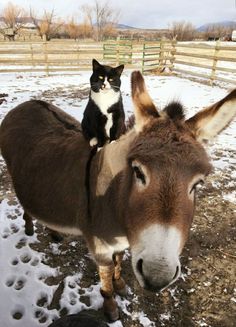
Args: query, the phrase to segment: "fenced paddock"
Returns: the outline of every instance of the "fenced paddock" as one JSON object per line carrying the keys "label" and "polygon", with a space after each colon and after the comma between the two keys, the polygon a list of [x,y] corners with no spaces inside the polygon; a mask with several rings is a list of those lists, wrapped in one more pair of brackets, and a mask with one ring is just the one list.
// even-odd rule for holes
{"label": "fenced paddock", "polygon": [[206,79],[212,84],[216,81],[221,81],[232,84],[236,84],[236,44],[227,42],[219,42],[219,41],[212,44],[212,42],[202,43],[197,44],[181,43],[177,43],[176,46],[174,65],[173,71],[178,73],[185,74]]}
{"label": "fenced paddock", "polygon": [[205,78],[211,85],[216,81],[221,81],[232,84],[236,84],[236,44],[224,42],[186,43],[171,41],[162,40],[157,42],[136,42],[127,40],[113,41],[102,43],[83,42],[67,40],[60,41],[40,42],[0,42],[0,72],[43,72],[47,75],[57,72],[75,72],[91,69],[91,60],[95,58],[107,64],[116,65],[121,64],[125,64],[126,68],[134,69],[138,69],[145,73],[151,72],[158,73],[167,72],[177,74],[182,74],[199,78]]}

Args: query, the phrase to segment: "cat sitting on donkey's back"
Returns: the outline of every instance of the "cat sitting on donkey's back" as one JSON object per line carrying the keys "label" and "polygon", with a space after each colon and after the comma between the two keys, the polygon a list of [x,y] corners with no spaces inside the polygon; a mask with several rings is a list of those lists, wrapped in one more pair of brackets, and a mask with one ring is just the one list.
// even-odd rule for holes
{"label": "cat sitting on donkey's back", "polygon": [[101,65],[97,60],[93,59],[92,64],[93,68],[93,72],[90,78],[91,89],[88,103],[85,109],[82,124],[83,133],[85,137],[89,142],[91,146],[102,147],[106,142],[110,142],[119,138],[125,131],[125,117],[122,100],[120,89],[121,82],[120,77],[124,68],[124,64],[114,68],[106,65]]}

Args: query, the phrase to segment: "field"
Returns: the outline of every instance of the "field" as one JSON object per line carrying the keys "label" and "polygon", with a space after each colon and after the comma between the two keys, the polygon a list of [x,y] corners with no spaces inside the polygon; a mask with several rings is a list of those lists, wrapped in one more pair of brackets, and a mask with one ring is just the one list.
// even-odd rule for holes
{"label": "field", "polygon": [[[168,327],[234,327],[236,319],[236,288],[235,284],[236,266],[236,175],[235,171],[236,159],[236,120],[209,147],[208,151],[215,169],[202,188],[198,191],[196,212],[189,239],[181,258],[182,268],[182,277],[171,287],[159,294],[150,293],[141,289],[133,274],[130,263],[130,255],[127,249],[123,269],[123,274],[129,289],[127,298],[117,297],[121,315],[121,320],[108,326],[117,327],[163,326]],[[36,235],[28,237],[24,234],[22,214],[22,210],[16,198],[3,160],[0,156],[0,327],[47,327],[52,320],[69,313],[76,313],[82,310],[91,310],[91,314],[101,319],[105,319],[101,310],[102,300],[99,291],[99,280],[95,265],[83,240],[69,236],[60,244],[53,243],[46,228],[36,223]],[[6,101],[0,107],[0,122],[7,112],[21,102],[34,98],[46,100],[52,102],[78,119],[81,120],[88,96],[90,72],[81,72],[76,75],[52,76],[46,77],[38,73],[9,73],[0,75],[0,89]],[[184,105],[188,117],[200,109],[221,99],[229,92],[230,88],[214,87],[194,82],[184,78],[148,75],[146,79],[148,89],[157,106],[161,108],[173,99],[179,99]],[[130,97],[130,71],[125,71],[122,80],[122,93],[127,116],[132,113],[132,105]]]}

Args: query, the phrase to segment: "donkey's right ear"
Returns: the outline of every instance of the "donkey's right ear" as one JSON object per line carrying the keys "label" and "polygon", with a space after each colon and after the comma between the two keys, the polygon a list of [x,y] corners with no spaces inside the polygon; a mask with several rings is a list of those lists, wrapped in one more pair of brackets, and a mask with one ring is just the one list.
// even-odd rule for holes
{"label": "donkey's right ear", "polygon": [[134,71],[131,76],[131,82],[132,98],[134,105],[135,109],[134,113],[135,117],[135,129],[140,132],[143,128],[150,120],[151,119],[155,117],[159,117],[158,111],[157,110],[150,96],[147,91],[145,84],[144,79],[142,75],[139,71]]}
{"label": "donkey's right ear", "polygon": [[100,64],[96,59],[93,59],[92,61],[93,71],[97,70],[101,65]]}

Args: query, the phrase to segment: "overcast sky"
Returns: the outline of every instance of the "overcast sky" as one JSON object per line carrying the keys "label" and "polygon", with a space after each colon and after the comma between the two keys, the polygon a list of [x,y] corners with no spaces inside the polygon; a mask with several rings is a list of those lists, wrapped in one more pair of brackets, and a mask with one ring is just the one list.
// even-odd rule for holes
{"label": "overcast sky", "polygon": [[[191,22],[197,27],[207,23],[224,21],[228,20],[232,21],[236,21],[236,0],[181,0],[109,0],[110,4],[121,11],[120,23],[141,28],[167,28],[171,22],[183,20]],[[22,6],[26,9],[30,7],[35,8],[38,12],[43,11],[43,9],[51,10],[54,8],[57,15],[65,18],[74,15],[79,15],[81,5],[94,3],[94,0],[27,0],[12,0],[11,2]],[[9,1],[10,0],[0,0],[0,12]]]}

